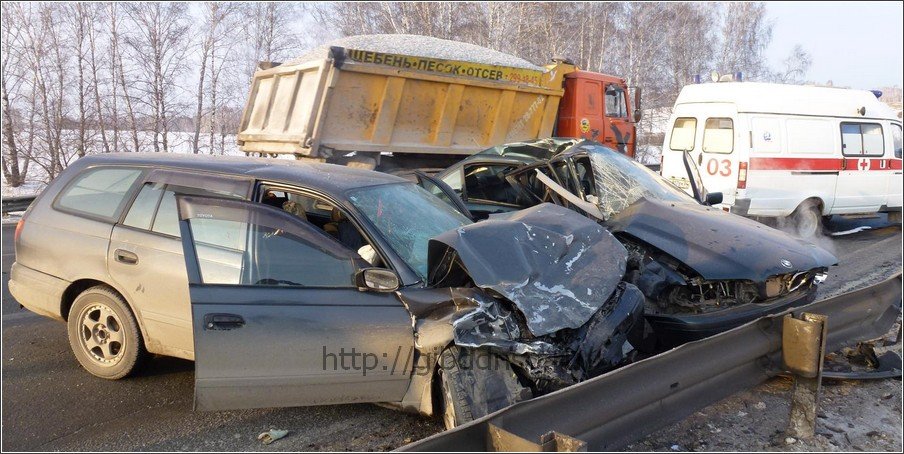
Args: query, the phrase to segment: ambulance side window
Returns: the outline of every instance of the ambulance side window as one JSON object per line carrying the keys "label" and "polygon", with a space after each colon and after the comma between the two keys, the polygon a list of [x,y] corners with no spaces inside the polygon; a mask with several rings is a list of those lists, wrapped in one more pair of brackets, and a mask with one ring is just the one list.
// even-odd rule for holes
{"label": "ambulance side window", "polygon": [[882,128],[880,124],[872,123],[846,123],[841,123],[842,145],[843,154],[847,156],[880,156],[884,154],[884,140]]}
{"label": "ambulance side window", "polygon": [[892,124],[892,137],[894,153],[894,157],[900,159],[902,158],[902,125]]}

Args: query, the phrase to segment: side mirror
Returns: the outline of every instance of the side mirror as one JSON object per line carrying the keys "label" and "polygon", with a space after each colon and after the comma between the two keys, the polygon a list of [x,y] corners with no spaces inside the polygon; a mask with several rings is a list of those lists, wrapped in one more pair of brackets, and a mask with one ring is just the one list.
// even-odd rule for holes
{"label": "side mirror", "polygon": [[356,274],[355,279],[356,286],[359,291],[393,292],[398,289],[400,285],[397,275],[391,270],[380,268],[363,268]]}
{"label": "side mirror", "polygon": [[639,109],[635,109],[633,113],[633,119],[635,123],[641,121],[642,117],[642,111]]}
{"label": "side mirror", "polygon": [[706,194],[704,204],[708,206],[715,205],[719,204],[723,202],[723,192],[715,192]]}

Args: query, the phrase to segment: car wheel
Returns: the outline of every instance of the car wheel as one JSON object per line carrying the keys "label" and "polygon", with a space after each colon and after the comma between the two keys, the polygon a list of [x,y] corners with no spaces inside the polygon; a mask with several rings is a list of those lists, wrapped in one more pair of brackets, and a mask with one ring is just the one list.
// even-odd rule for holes
{"label": "car wheel", "polygon": [[459,360],[462,355],[462,349],[454,346],[443,351],[440,358],[440,366],[438,371],[443,403],[442,416],[444,425],[447,430],[470,421],[473,419],[471,408],[467,395],[467,388],[463,380],[463,374]]}
{"label": "car wheel", "polygon": [[822,217],[818,207],[814,204],[806,202],[798,207],[791,216],[792,223],[795,233],[802,238],[810,238],[815,236],[822,231]]}
{"label": "car wheel", "polygon": [[96,286],[86,290],[77,297],[70,310],[67,324],[70,345],[77,360],[90,373],[101,378],[112,379],[123,378],[133,371],[145,354],[145,350],[136,319],[127,304],[119,294],[104,286]]}

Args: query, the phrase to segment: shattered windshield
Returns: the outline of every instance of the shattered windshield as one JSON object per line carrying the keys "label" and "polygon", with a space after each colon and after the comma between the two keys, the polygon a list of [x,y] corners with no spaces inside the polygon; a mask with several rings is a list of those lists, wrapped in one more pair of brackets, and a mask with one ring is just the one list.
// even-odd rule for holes
{"label": "shattered windshield", "polygon": [[653,199],[662,201],[687,203],[693,201],[685,192],[672,185],[657,174],[639,163],[624,155],[607,148],[597,145],[582,145],[578,149],[588,153],[592,166],[596,200],[587,200],[598,205],[604,217],[608,218],[612,215],[617,214],[641,198]]}
{"label": "shattered windshield", "polygon": [[470,221],[449,205],[413,183],[402,183],[369,187],[351,191],[348,198],[356,208],[365,215],[405,262],[422,278],[427,277],[427,250],[428,240],[446,231],[471,223]]}

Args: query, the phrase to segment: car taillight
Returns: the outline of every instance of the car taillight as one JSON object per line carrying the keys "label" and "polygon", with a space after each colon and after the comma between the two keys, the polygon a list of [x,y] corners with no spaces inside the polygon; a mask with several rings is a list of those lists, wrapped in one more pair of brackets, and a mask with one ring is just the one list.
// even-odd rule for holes
{"label": "car taillight", "polygon": [[746,189],[747,176],[748,166],[748,162],[741,162],[739,165],[738,176],[737,189]]}
{"label": "car taillight", "polygon": [[14,242],[17,244],[22,230],[24,226],[24,219],[20,219],[17,223],[14,234]]}

